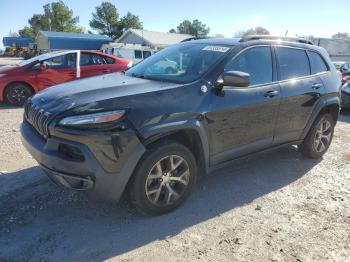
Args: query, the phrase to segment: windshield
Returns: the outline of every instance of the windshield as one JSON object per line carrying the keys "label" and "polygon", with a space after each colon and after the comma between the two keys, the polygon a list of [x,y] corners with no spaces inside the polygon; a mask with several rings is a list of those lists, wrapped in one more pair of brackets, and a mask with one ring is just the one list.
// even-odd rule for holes
{"label": "windshield", "polygon": [[28,65],[36,61],[40,61],[45,60],[51,58],[55,56],[61,55],[65,55],[66,53],[60,51],[56,51],[56,52],[47,53],[37,56],[34,57],[27,60],[25,60],[18,64],[19,66],[23,66]]}
{"label": "windshield", "polygon": [[192,43],[194,44],[185,43],[177,45],[164,49],[143,61],[127,71],[125,75],[136,77],[165,81],[184,83],[192,82],[198,79],[206,72],[221,58],[230,50],[230,47],[221,45],[213,45]]}
{"label": "windshield", "polygon": [[19,63],[19,66],[24,66],[32,63],[33,62],[38,61],[40,59],[45,57],[46,55],[47,57],[47,54],[43,54],[38,56],[22,61],[23,62]]}

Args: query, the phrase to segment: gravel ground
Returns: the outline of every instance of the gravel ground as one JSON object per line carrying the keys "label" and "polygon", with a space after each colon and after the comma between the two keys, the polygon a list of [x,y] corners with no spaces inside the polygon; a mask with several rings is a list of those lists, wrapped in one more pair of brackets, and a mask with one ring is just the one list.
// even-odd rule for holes
{"label": "gravel ground", "polygon": [[7,65],[11,65],[16,64],[22,61],[23,60],[22,58],[10,57],[0,57],[0,66]]}
{"label": "gravel ground", "polygon": [[0,126],[0,231],[0,261],[105,261],[191,261],[195,260],[216,261],[349,261],[350,249],[350,113],[342,114],[338,123],[333,143],[328,153],[320,160],[311,160],[303,158],[294,147],[290,147],[236,161],[233,165],[199,181],[192,195],[186,203],[173,213],[157,217],[148,218],[137,215],[124,200],[114,205],[89,201],[84,193],[75,193],[61,189],[50,183],[35,162],[23,148],[20,141],[19,126],[24,111],[20,108],[11,108],[2,106],[0,110],[1,121]]}

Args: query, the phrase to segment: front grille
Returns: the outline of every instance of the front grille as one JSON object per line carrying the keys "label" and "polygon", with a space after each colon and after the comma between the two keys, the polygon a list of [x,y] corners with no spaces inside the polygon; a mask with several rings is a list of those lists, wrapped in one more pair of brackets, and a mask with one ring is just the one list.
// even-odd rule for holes
{"label": "front grille", "polygon": [[50,116],[51,114],[48,112],[43,111],[45,110],[38,108],[40,107],[36,105],[30,101],[27,102],[25,106],[25,110],[24,115],[26,120],[36,129],[39,134],[46,138],[49,136],[49,131],[48,124],[49,126]]}

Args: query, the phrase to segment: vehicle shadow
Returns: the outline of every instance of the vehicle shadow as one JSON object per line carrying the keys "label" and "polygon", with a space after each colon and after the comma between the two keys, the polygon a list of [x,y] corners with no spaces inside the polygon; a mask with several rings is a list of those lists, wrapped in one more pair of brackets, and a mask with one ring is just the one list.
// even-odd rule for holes
{"label": "vehicle shadow", "polygon": [[9,104],[4,102],[0,102],[0,110],[12,109],[16,109],[23,108],[23,106],[13,106]]}
{"label": "vehicle shadow", "polygon": [[350,123],[350,109],[342,109],[341,114],[339,116],[338,121],[343,122]]}
{"label": "vehicle shadow", "polygon": [[[123,200],[118,204],[111,204],[89,201],[84,193],[74,193],[59,188],[49,182],[43,175],[39,168],[35,167],[8,174],[0,175],[0,185],[4,188],[13,187],[20,178],[27,176],[27,182],[7,194],[0,196],[0,229],[8,233],[0,236],[0,253],[7,259],[19,256],[25,260],[29,257],[35,260],[47,257],[55,261],[65,256],[74,261],[102,261],[125,253],[158,240],[162,240],[178,234],[185,229],[208,220],[224,213],[251,202],[260,197],[287,186],[308,173],[320,161],[302,158],[295,147],[287,147],[276,151],[257,155],[238,160],[228,167],[198,181],[193,193],[186,203],[172,213],[156,217],[144,217],[138,214]],[[29,247],[38,239],[39,243],[34,249]],[[49,240],[39,242],[43,238]],[[12,247],[15,242],[17,247]]]}

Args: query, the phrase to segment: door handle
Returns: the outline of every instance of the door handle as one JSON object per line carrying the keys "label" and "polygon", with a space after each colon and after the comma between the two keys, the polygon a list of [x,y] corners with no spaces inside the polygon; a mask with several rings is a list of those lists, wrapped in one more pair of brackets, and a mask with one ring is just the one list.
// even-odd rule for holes
{"label": "door handle", "polygon": [[316,90],[321,88],[321,84],[317,83],[314,83],[312,86],[312,88]]}
{"label": "door handle", "polygon": [[271,98],[278,95],[279,93],[279,92],[275,90],[276,91],[269,91],[264,94],[264,97],[267,97]]}

